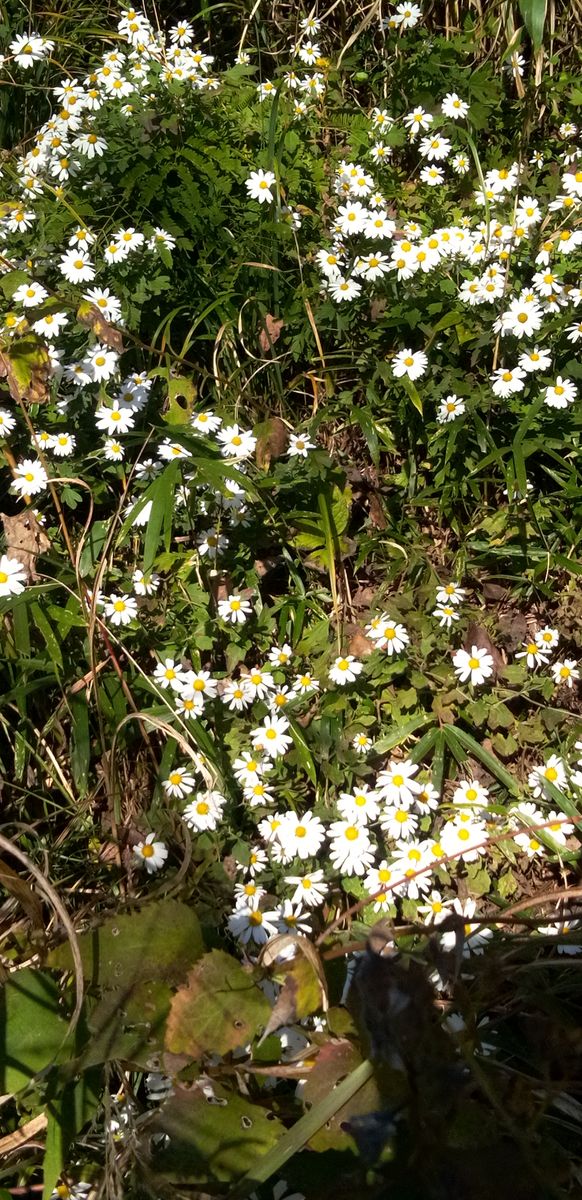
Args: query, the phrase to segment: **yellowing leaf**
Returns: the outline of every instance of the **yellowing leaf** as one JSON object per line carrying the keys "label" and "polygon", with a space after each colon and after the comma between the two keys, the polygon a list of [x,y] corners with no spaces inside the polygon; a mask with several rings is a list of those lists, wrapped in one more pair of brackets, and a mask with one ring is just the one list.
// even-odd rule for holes
{"label": "yellowing leaf", "polygon": [[188,975],[187,983],[177,991],[171,1006],[166,1033],[166,1049],[173,1054],[185,1054],[197,1059],[206,1054],[215,1053],[223,1055],[252,1039],[259,1028],[266,1024],[270,1013],[268,1001],[259,989],[252,973],[242,967],[234,958],[222,951],[214,950],[202,958]]}

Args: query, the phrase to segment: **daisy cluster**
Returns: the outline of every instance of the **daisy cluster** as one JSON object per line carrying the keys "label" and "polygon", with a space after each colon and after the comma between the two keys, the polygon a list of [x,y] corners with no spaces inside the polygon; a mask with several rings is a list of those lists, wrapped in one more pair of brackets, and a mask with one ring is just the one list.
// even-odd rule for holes
{"label": "daisy cluster", "polygon": [[[131,265],[147,276],[158,259],[170,266],[177,242],[169,231],[128,223],[94,230],[78,220],[67,199],[69,184],[88,189],[109,152],[107,114],[129,121],[162,90],[215,93],[221,85],[211,56],[196,47],[193,26],[184,20],[163,34],[138,10],[124,10],[118,27],[122,48],[108,51],[85,79],[63,78],[53,92],[56,110],[15,162],[16,195],[0,219],[0,239],[10,307],[0,318],[1,333],[8,344],[31,332],[45,348],[46,368],[57,394],[55,428],[30,427],[9,408],[0,410],[0,432],[9,455],[13,494],[25,501],[44,493],[59,476],[59,461],[86,452],[108,469],[116,464],[124,483],[122,519],[140,542],[153,512],[152,484],[175,461],[182,471],[173,502],[188,518],[195,566],[203,562],[214,574],[251,515],[245,479],[257,450],[257,435],[240,421],[201,406],[174,437],[151,433],[163,404],[154,375],[125,365],[121,339],[128,320],[119,285]],[[571,770],[557,754],[533,770],[528,781],[536,804],[498,819],[485,786],[470,776],[441,793],[426,770],[410,757],[395,757],[369,774],[374,741],[365,730],[351,739],[356,764],[367,768],[324,806],[315,797],[294,807],[288,797],[300,725],[322,692],[365,684],[367,665],[352,652],[340,653],[326,669],[326,681],[285,642],[272,647],[266,662],[225,675],[163,656],[147,683],[177,726],[191,734],[197,721],[212,735],[218,710],[232,722],[240,744],[230,763],[234,791],[252,836],[248,862],[241,863],[229,928],[241,941],[259,944],[280,928],[310,932],[348,878],[358,879],[376,912],[393,911],[396,903],[412,901],[429,921],[450,904],[440,897],[448,858],[471,864],[485,855],[492,835],[512,837],[527,854],[557,852],[573,826],[559,810],[543,811],[545,780],[564,791],[581,786],[580,770]],[[324,243],[312,256],[324,299],[343,303],[397,288],[411,300],[418,285],[452,279],[467,324],[474,309],[490,323],[491,340],[501,347],[487,379],[493,395],[502,403],[528,387],[548,408],[566,408],[578,393],[555,356],[562,339],[574,346],[582,336],[582,326],[572,318],[582,299],[573,255],[582,242],[573,220],[582,201],[582,174],[577,149],[569,145],[556,198],[542,205],[530,183],[539,159],[481,170],[468,214],[445,226],[404,219],[394,212],[381,185],[393,183],[395,144],[405,135],[403,157],[429,198],[465,179],[472,164],[463,130],[471,111],[465,98],[451,91],[431,111],[420,105],[399,116],[378,105],[369,116],[370,147],[362,163],[342,158],[333,179]],[[304,18],[292,48],[290,70],[257,85],[258,105],[286,95],[297,121],[315,113],[325,98],[329,65],[322,51],[323,30],[317,17]],[[161,783],[168,802],[187,802],[180,815],[195,836],[214,834],[233,812],[230,786],[210,785],[211,764],[195,758],[190,766],[176,764]],[[137,630],[140,612],[165,586],[160,574],[114,567],[115,591],[96,585],[87,598],[104,625],[124,634]],[[365,626],[374,661],[406,654],[411,639],[407,628],[388,611],[381,611]],[[216,614],[221,635],[236,638],[255,614],[251,591],[230,584],[216,595]],[[286,181],[259,167],[245,180],[249,200],[300,225],[300,214],[280,206]],[[479,688],[494,676],[493,656],[477,644],[453,651],[451,677]],[[427,347],[397,346],[391,354],[393,376],[413,385],[433,368]],[[34,252],[48,195],[72,217],[62,240],[43,256]],[[438,589],[433,616],[443,630],[457,628],[464,589],[452,582]],[[10,44],[11,64],[24,72],[52,52],[52,44],[33,34]],[[549,665],[560,634],[546,626],[517,655],[532,669]],[[134,856],[151,875],[166,865],[168,849],[152,830],[134,845]],[[219,487],[199,483],[194,460],[199,437],[224,464]],[[0,596],[21,595],[27,578],[19,561],[0,556]],[[580,675],[575,659],[562,658],[550,664],[555,684],[570,688]],[[400,4],[388,20],[388,28],[403,32],[418,24],[419,7]],[[437,422],[450,423],[467,409],[465,399],[449,393],[438,403]],[[315,446],[306,433],[289,431],[286,454],[303,462]],[[517,830],[542,816],[550,825],[536,850]],[[241,49],[237,63],[244,66],[250,55]]]}
{"label": "daisy cluster", "polygon": [[[531,770],[527,783],[533,800],[512,804],[500,817],[498,797],[476,777],[460,778],[444,798],[425,770],[409,758],[394,758],[385,763],[372,782],[357,782],[324,807],[294,808],[278,806],[277,792],[286,777],[285,756],[292,743],[289,721],[279,715],[278,694],[289,704],[294,697],[288,685],[278,685],[269,671],[255,669],[249,689],[249,704],[261,699],[271,712],[250,734],[251,748],[241,753],[231,764],[256,835],[246,862],[239,865],[240,880],[234,886],[234,908],[228,923],[232,934],[252,950],[280,932],[317,933],[345,890],[354,892],[350,879],[361,880],[357,894],[367,898],[373,912],[396,915],[401,901],[412,901],[419,919],[438,926],[450,910],[472,917],[476,903],[444,899],[441,888],[449,882],[448,863],[472,864],[487,857],[490,839],[512,841],[529,857],[560,854],[575,827],[564,812],[555,808],[549,784],[565,793],[582,788],[582,758],[571,768],[556,754]],[[214,790],[198,790],[196,771],[178,766],[162,784],[168,797],[188,800],[181,817],[195,834],[216,830],[225,818],[226,798]],[[198,674],[201,695],[214,698],[221,684]],[[478,949],[488,933],[473,934],[468,928],[467,951]],[[175,664],[159,663],[155,677],[176,677]],[[155,852],[148,850],[147,868],[151,871]],[[292,653],[286,647],[286,664],[292,669]],[[273,660],[281,651],[273,647]]]}
{"label": "daisy cluster", "polygon": [[[459,309],[478,309],[480,318],[490,319],[492,333],[501,339],[501,360],[488,379],[493,394],[501,400],[527,389],[532,398],[540,394],[546,406],[557,409],[565,408],[577,399],[577,385],[564,375],[555,360],[557,343],[576,345],[582,337],[582,326],[575,315],[582,302],[578,255],[569,261],[582,244],[582,232],[574,227],[582,196],[582,154],[561,175],[561,193],[545,207],[528,190],[528,169],[515,163],[488,171],[474,197],[474,205],[486,208],[486,219],[463,217],[458,224],[427,229],[418,222],[395,218],[373,173],[374,167],[345,160],[340,163],[334,184],[339,200],[329,243],[315,255],[327,293],[338,303],[360,299],[365,283],[375,284],[376,295],[400,280],[407,296],[414,296],[415,278],[424,288],[428,277],[455,280]],[[420,169],[419,180],[432,188],[445,183],[444,166],[433,165],[450,160],[456,174],[469,170],[470,158],[461,152],[451,157],[454,143],[437,129],[435,115],[419,107],[402,118],[411,142],[419,141],[419,152],[428,164]],[[430,370],[429,357],[422,349],[405,348],[393,354],[393,376],[417,381]],[[465,411],[465,401],[454,395],[442,398],[436,420],[445,424]],[[458,120],[467,116],[468,105],[453,93],[441,103],[441,113]],[[371,116],[372,132],[378,135],[393,128],[396,122],[384,109],[375,109]],[[379,139],[369,153],[387,172],[393,149]]]}
{"label": "daisy cluster", "polygon": [[[353,738],[352,748],[366,763],[362,779],[355,765],[349,789],[325,800],[289,804],[297,769],[291,757],[302,713],[318,707],[320,694],[358,684],[366,675],[367,664],[351,653],[335,658],[322,681],[300,662],[290,644],[272,645],[266,662],[229,679],[206,670],[193,670],[168,657],[158,662],[150,683],[183,722],[193,718],[206,722],[209,731],[217,725],[214,706],[222,706],[235,720],[238,750],[229,763],[250,844],[248,859],[240,862],[229,929],[250,950],[283,931],[318,932],[344,892],[354,893],[353,879],[372,912],[396,915],[402,902],[411,902],[419,920],[438,925],[450,910],[473,916],[475,904],[445,899],[441,889],[451,883],[447,866],[487,862],[491,839],[510,841],[528,856],[559,856],[575,826],[566,813],[556,806],[552,786],[564,796],[582,790],[582,758],[570,767],[558,753],[532,767],[527,782],[532,799],[508,805],[502,796],[471,774],[437,789],[428,770],[412,758],[393,757],[372,775],[368,760],[375,755],[373,739],[366,732]],[[209,763],[196,754],[190,766],[176,765],[161,783],[168,801],[185,802],[180,815],[194,837],[228,831],[233,815],[233,797],[208,784]],[[382,611],[366,624],[366,633],[374,648],[371,663],[379,653],[388,659],[405,653],[411,639],[405,626]],[[493,674],[492,656],[476,646],[452,655],[456,675],[477,687]],[[434,616],[449,628],[458,619],[466,590],[453,582],[437,589]],[[165,847],[152,832],[149,844],[140,843],[134,853],[146,857],[146,869],[154,870]],[[544,626],[531,641],[540,650],[558,645],[559,632]],[[467,949],[479,949],[487,935],[471,929]]]}

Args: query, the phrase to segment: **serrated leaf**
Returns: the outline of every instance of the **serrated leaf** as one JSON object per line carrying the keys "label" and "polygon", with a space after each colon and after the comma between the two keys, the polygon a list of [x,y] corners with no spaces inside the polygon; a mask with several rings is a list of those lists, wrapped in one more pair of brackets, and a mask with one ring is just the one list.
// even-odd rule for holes
{"label": "serrated leaf", "polygon": [[173,1054],[185,1054],[196,1060],[207,1054],[215,1053],[223,1055],[252,1040],[259,1029],[266,1025],[270,1014],[269,1003],[259,988],[253,973],[243,968],[238,961],[223,951],[213,950],[202,958],[189,974],[186,984],[178,990],[172,1002],[166,1030],[166,1049]]}

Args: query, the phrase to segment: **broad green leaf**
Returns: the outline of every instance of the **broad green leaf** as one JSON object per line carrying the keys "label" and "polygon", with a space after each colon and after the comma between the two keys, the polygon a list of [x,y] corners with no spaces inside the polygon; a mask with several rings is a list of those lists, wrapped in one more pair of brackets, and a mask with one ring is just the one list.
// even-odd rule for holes
{"label": "broad green leaf", "polygon": [[[192,415],[192,411],[198,395],[196,386],[192,380],[181,377],[177,378],[171,377],[168,382],[168,408],[163,417],[164,421],[168,424],[174,426],[188,424]],[[183,402],[181,404],[179,397]]]}
{"label": "broad green leaf", "polygon": [[271,1011],[268,1001],[259,988],[253,974],[224,951],[214,950],[202,958],[188,975],[187,983],[177,991],[172,1003],[167,1025],[166,1047],[172,1054],[187,1054],[195,1060],[212,1053],[224,1055],[252,1040],[259,1029],[266,1025]]}
{"label": "broad green leaf", "polygon": [[174,1093],[165,1103],[153,1120],[147,1134],[166,1134],[170,1140],[169,1145],[156,1153],[156,1169],[165,1177],[179,1182],[191,1179],[199,1183],[216,1180],[228,1182],[237,1179],[246,1171],[253,1173],[257,1162],[278,1144],[285,1130],[281,1122],[261,1106],[253,1104],[239,1093],[214,1084],[214,1102],[210,1103],[199,1087],[183,1088],[175,1086]]}
{"label": "broad green leaf", "polygon": [[[362,1056],[357,1046],[347,1039],[327,1043],[322,1047],[305,1083],[303,1091],[303,1102],[312,1110],[328,1098],[338,1083],[362,1064]],[[351,1118],[377,1110],[382,1104],[375,1080],[371,1078],[333,1114],[309,1141],[310,1149],[322,1152],[328,1150],[349,1150],[353,1148],[353,1142],[349,1134],[342,1129],[342,1125]]]}
{"label": "broad green leaf", "polygon": [[414,407],[421,416],[423,416],[423,407],[421,398],[415,385],[408,377],[404,377],[403,382],[408,395]]}
{"label": "broad green leaf", "polygon": [[522,19],[533,44],[534,51],[538,51],[542,48],[547,7],[547,0],[518,0],[519,8]]}
{"label": "broad green leaf", "polygon": [[[323,1097],[297,1122],[281,1136],[277,1140],[276,1145],[259,1160],[254,1163],[250,1171],[231,1193],[229,1200],[243,1200],[248,1194],[252,1187],[267,1181],[277,1172],[317,1134],[322,1127],[327,1125],[338,1111],[348,1104],[357,1093],[367,1085],[374,1075],[374,1065],[367,1059],[358,1065],[340,1082],[325,1091]],[[366,1112],[380,1105],[367,1103]],[[339,1072],[337,1078],[341,1078]]]}
{"label": "broad green leaf", "polygon": [[[199,922],[191,907],[174,900],[168,899],[146,904],[140,911],[121,915],[98,926],[79,937],[79,946],[83,963],[84,978],[92,985],[101,988],[133,987],[143,981],[153,979],[176,981],[183,977],[189,968],[202,954],[203,946]],[[50,967],[71,970],[72,961],[69,943],[64,943],[50,953],[48,963]]]}
{"label": "broad green leaf", "polygon": [[38,970],[25,968],[11,974],[0,990],[0,1043],[2,1047],[0,1058],[0,1093],[5,1094],[17,1092],[30,1083],[33,1076],[44,1070],[55,1061],[67,1034],[68,1023],[60,1007],[60,988],[52,977]]}
{"label": "broad green leaf", "polygon": [[107,991],[87,1018],[88,1035],[87,1043],[75,1065],[80,1070],[112,1060],[128,1063],[137,1068],[155,1070],[160,1063],[163,1050],[165,1024],[169,1010],[172,993],[168,984],[155,980],[149,980],[121,990]]}

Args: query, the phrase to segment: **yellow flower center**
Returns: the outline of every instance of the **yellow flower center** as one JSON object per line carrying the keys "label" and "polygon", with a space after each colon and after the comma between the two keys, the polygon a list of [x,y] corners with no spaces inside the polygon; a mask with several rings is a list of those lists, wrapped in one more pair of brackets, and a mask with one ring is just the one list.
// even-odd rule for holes
{"label": "yellow flower center", "polygon": [[143,845],[141,853],[144,858],[148,858],[153,857],[155,852],[153,847],[150,843]]}
{"label": "yellow flower center", "polygon": [[0,584],[4,584],[8,581],[9,575],[3,571],[0,571]]}
{"label": "yellow flower center", "polygon": [[477,790],[473,788],[468,788],[466,794],[466,799],[470,801],[474,801],[478,799],[478,794]]}
{"label": "yellow flower center", "polygon": [[206,802],[202,801],[196,805],[196,811],[201,815],[207,815],[209,811],[209,806]]}
{"label": "yellow flower center", "polygon": [[471,670],[475,670],[479,668],[481,664],[479,658],[471,657],[468,662],[468,664]]}
{"label": "yellow flower center", "polygon": [[305,827],[301,825],[298,825],[295,830],[295,836],[298,838],[302,838],[306,836],[307,831]]}
{"label": "yellow flower center", "polygon": [[359,830],[354,826],[349,826],[345,831],[346,840],[350,841],[354,841],[358,839],[359,835]]}
{"label": "yellow flower center", "polygon": [[232,600],[231,599],[230,604],[231,611],[235,612],[240,610],[241,606],[241,604],[239,600]]}

